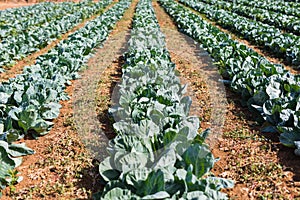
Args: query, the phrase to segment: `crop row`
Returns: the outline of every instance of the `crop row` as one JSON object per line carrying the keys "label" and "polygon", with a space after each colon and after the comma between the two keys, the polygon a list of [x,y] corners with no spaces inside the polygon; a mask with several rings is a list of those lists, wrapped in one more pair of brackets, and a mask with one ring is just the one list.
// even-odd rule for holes
{"label": "crop row", "polygon": [[66,32],[74,27],[85,19],[99,12],[111,2],[111,1],[101,1],[97,3],[84,3],[78,8],[75,3],[69,7],[74,7],[74,9],[70,8],[73,12],[51,21],[48,23],[42,24],[26,31],[22,31],[15,34],[10,35],[2,40],[0,44],[0,67],[7,66],[14,64],[16,59],[18,60],[28,55],[33,52],[37,51],[42,48],[43,48],[62,34]]}
{"label": "crop row", "polygon": [[285,0],[286,2],[293,3],[299,3],[299,1],[297,0]]}
{"label": "crop row", "polygon": [[[265,4],[269,3],[269,4],[273,3],[273,4],[278,6],[276,7],[287,7],[300,8],[300,3],[298,2],[291,2],[293,1],[288,2],[287,0],[263,0],[259,2],[264,2]],[[237,0],[236,3],[241,3],[245,2],[245,0]],[[227,1],[231,1],[233,0],[229,0]]]}
{"label": "crop row", "polygon": [[234,3],[242,4],[253,8],[256,7],[264,9],[282,13],[284,14],[291,15],[295,16],[300,17],[300,5],[299,3],[291,2],[280,1],[276,1],[276,3],[275,4],[273,0],[264,0],[266,1],[256,0],[249,1],[247,0],[237,0],[239,1],[233,0],[228,0]]}
{"label": "crop row", "polygon": [[268,10],[255,7],[250,7],[245,5],[233,3],[231,2],[212,0],[201,0],[204,2],[208,3],[217,7],[218,9],[222,9],[230,11],[249,18],[263,22],[276,27],[280,29],[285,30],[289,32],[291,32],[297,35],[300,35],[300,18],[295,16],[292,16]]}
{"label": "crop row", "polygon": [[47,134],[53,124],[52,120],[58,117],[61,105],[58,101],[68,99],[68,95],[64,92],[66,85],[70,84],[70,80],[74,79],[78,77],[78,72],[93,53],[93,49],[103,43],[114,26],[117,20],[121,18],[123,14],[130,4],[128,0],[124,0],[119,2],[102,15],[91,21],[87,22],[85,26],[72,34],[67,39],[62,41],[54,48],[47,53],[37,58],[36,64],[25,68],[23,73],[8,81],[0,84],[0,187],[1,189],[8,185],[18,181],[11,178],[15,176],[13,169],[21,163],[21,158],[14,158],[27,154],[33,154],[32,150],[27,148],[24,144],[13,144],[13,142],[21,138],[26,134],[30,134],[35,137]]}
{"label": "crop row", "polygon": [[55,3],[48,2],[44,2],[42,3],[36,4],[29,6],[24,6],[16,8],[10,8],[5,10],[1,10],[0,13],[0,24],[2,25],[13,24],[15,20],[16,21],[18,21],[15,23],[23,22],[29,17],[35,15],[40,15],[42,11],[43,12],[49,12],[55,5]]}
{"label": "crop row", "polygon": [[286,33],[281,33],[281,31],[275,27],[240,16],[234,13],[228,12],[222,9],[218,9],[217,7],[193,0],[179,0],[181,2],[197,11],[206,15],[210,19],[217,22],[219,24],[224,28],[228,29],[231,31],[256,44],[264,47],[275,55],[284,59],[291,64],[293,64],[297,69],[300,65],[300,37],[292,34]]}
{"label": "crop row", "polygon": [[175,71],[175,65],[171,62],[170,57],[165,45],[164,36],[161,32],[150,0],[140,0],[136,9],[128,52],[125,55],[125,63],[122,70],[122,81],[119,85],[119,98],[115,106],[108,109],[115,121],[113,125],[117,135],[114,139],[110,140],[108,148],[109,156],[99,166],[100,173],[105,182],[104,190],[96,195],[95,199],[150,199],[191,199],[224,199],[228,196],[218,191],[222,188],[232,186],[232,181],[212,176],[207,174],[216,161],[207,146],[203,142],[206,132],[198,135],[199,121],[198,117],[188,116],[192,98],[183,95],[187,87],[180,84],[180,80]]}
{"label": "crop row", "polygon": [[201,43],[203,47],[209,52],[216,62],[223,77],[230,80],[231,88],[236,92],[241,95],[244,104],[248,106],[251,111],[258,112],[267,123],[263,131],[280,133],[280,140],[284,145],[299,148],[295,150],[296,154],[300,155],[300,98],[300,77],[293,75],[281,65],[271,63],[266,59],[245,45],[233,40],[230,36],[214,26],[203,20],[200,16],[195,14],[190,10],[172,0],[160,0],[161,3],[165,9],[174,20],[182,31]]}
{"label": "crop row", "polygon": [[77,4],[70,2],[54,3],[48,2],[36,4],[35,6],[15,8],[16,9],[10,9],[0,12],[0,40],[12,34],[16,35],[18,32],[25,31],[33,27],[42,25],[43,24],[52,21],[69,13],[71,13],[80,8],[79,6],[83,6],[88,2],[84,0],[84,4],[81,3]]}

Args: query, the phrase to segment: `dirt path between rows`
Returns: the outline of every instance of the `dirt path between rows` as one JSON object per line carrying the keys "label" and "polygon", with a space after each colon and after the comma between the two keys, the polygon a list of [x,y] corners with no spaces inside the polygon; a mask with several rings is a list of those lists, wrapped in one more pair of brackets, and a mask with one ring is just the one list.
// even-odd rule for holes
{"label": "dirt path between rows", "polygon": [[86,146],[94,155],[97,160],[101,161],[107,157],[106,149],[108,142],[108,140],[114,136],[114,132],[111,126],[111,121],[108,115],[108,110],[114,98],[114,95],[117,91],[117,87],[115,87],[120,80],[122,75],[121,70],[123,62],[124,62],[123,55],[127,50],[127,43],[130,37],[130,33],[131,25],[135,8],[138,1],[137,0],[133,0],[132,5],[124,15],[115,28],[104,45],[89,62],[88,69],[81,74],[82,78],[75,83],[74,98],[74,104],[73,108],[74,112],[74,118],[77,125],[77,131],[83,140]]}

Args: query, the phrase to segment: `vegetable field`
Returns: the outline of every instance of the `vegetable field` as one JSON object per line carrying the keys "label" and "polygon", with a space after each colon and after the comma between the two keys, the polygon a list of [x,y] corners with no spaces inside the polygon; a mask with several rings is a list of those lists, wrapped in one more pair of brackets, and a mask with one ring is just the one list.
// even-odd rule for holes
{"label": "vegetable field", "polygon": [[300,4],[296,1],[274,0],[253,1],[193,0],[107,0],[95,1],[86,0],[77,2],[44,2],[22,7],[0,10],[0,199],[173,199],[300,199],[300,78],[299,74],[300,62]]}

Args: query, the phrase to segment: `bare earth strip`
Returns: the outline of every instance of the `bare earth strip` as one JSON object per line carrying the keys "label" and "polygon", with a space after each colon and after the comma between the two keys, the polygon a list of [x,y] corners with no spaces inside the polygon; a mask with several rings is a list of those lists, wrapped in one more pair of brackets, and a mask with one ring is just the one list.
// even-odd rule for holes
{"label": "bare earth strip", "polygon": [[[213,137],[207,142],[211,144],[211,148],[215,157],[219,157],[220,161],[216,162],[213,172],[218,176],[233,179],[236,183],[233,189],[225,191],[232,199],[257,199],[265,197],[267,199],[291,199],[300,197],[300,169],[298,166],[300,159],[293,154],[293,150],[285,147],[278,142],[278,138],[271,135],[263,135],[259,132],[261,125],[255,122],[256,118],[247,108],[242,107],[239,101],[239,97],[228,89],[218,85],[218,75],[216,70],[211,63],[209,56],[189,39],[183,36],[175,30],[173,22],[165,12],[155,2],[154,5],[159,23],[166,37],[168,50],[171,51],[172,59],[175,62],[183,80],[188,81],[190,89],[189,93],[197,106],[200,105],[200,108],[192,108],[191,113],[195,114],[200,117],[205,124],[202,128],[212,128]],[[216,125],[220,125],[219,129]]]}
{"label": "bare earth strip", "polygon": [[107,144],[109,139],[115,135],[111,127],[111,122],[108,116],[108,108],[110,107],[114,93],[113,91],[117,92],[116,84],[120,81],[121,75],[121,68],[123,61],[122,55],[127,49],[127,43],[130,37],[130,29],[135,7],[138,1],[134,0],[130,8],[124,13],[124,17],[120,20],[113,32],[111,33],[109,38],[104,45],[90,61],[88,65],[88,69],[81,74],[82,79],[76,82],[74,93],[74,104],[73,108],[75,121],[77,126],[77,133],[80,135],[86,146],[93,154],[98,161],[102,161],[107,156],[106,151]]}

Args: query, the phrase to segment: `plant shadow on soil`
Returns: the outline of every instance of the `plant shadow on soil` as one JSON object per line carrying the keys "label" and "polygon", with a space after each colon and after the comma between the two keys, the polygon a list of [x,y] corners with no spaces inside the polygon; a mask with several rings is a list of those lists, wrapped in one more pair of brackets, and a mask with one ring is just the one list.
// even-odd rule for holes
{"label": "plant shadow on soil", "polygon": [[[109,100],[106,105],[104,105],[104,109],[97,113],[97,119],[101,126],[101,133],[105,134],[105,135],[109,140],[113,139],[116,135],[114,131],[113,126],[114,121],[112,117],[108,112],[108,108],[114,103],[111,99],[113,98],[114,92],[116,92],[118,85],[120,79],[121,81],[122,73],[122,67],[125,62],[123,54],[127,51],[128,47],[128,41],[131,34],[126,34],[126,42],[122,44],[122,46],[115,55],[117,55],[111,64],[111,67],[106,68],[107,74],[106,72],[99,76],[100,80],[102,75],[109,77],[107,83],[103,86],[108,92],[107,96],[109,96]],[[79,187],[83,187],[87,190],[91,191],[92,194],[99,191],[103,190],[103,180],[99,173],[98,166],[102,160],[94,158],[92,162],[93,166],[86,168],[82,169],[80,173],[81,173],[82,177],[80,181],[75,184]],[[98,88],[97,90],[102,90],[102,88]],[[96,105],[102,107],[103,105]]]}
{"label": "plant shadow on soil", "polygon": [[[99,121],[103,126],[103,130],[105,134],[109,140],[113,139],[116,135],[115,131],[114,133],[113,125],[114,121],[112,116],[109,113],[107,108],[97,115],[97,117]],[[110,74],[110,78],[111,77],[115,80],[120,80],[122,75],[122,67],[125,61],[123,56],[119,56],[115,64],[117,65],[117,69],[114,73]],[[110,99],[112,99],[113,93],[116,89],[117,86],[118,88],[118,81],[111,81],[110,85],[109,86],[109,91]],[[112,103],[114,102],[109,102]]]}
{"label": "plant shadow on soil", "polygon": [[[99,169],[98,167],[101,161],[96,158],[94,158],[92,162],[92,166],[85,168],[81,169],[79,173],[81,176],[80,180],[74,184],[79,188],[85,188],[86,190],[91,192],[89,199],[92,199],[92,194],[100,191],[103,190],[103,184],[102,186],[103,181],[99,173]],[[108,113],[108,109],[106,109],[97,115],[97,118],[102,125],[102,129],[103,133],[105,133],[106,137],[110,140],[115,137],[115,135],[113,127],[113,122]],[[110,94],[112,94],[113,88],[116,86],[117,82],[113,82],[110,88]],[[122,62],[123,58],[119,57],[118,62],[119,66],[122,66]],[[111,75],[117,78],[121,77],[119,76],[120,72],[118,71],[115,75]]]}
{"label": "plant shadow on soil", "polygon": [[[262,121],[263,121],[262,117],[258,113],[250,111],[247,106],[243,106],[241,102],[241,96],[233,91],[227,86],[225,86],[225,90],[226,98],[229,102],[233,103],[234,109],[230,110],[234,118],[244,120],[247,124],[247,128],[252,132],[258,132],[258,137],[263,138],[271,145],[272,151],[276,151],[278,159],[279,164],[282,166],[284,171],[289,171],[293,173],[293,179],[296,183],[300,181],[300,157],[294,154],[294,148],[290,148],[285,146],[279,142],[279,134],[269,133],[263,133],[261,130],[263,125]],[[192,39],[187,37],[185,37],[186,42],[195,49],[194,53],[201,61],[204,65],[201,70],[209,73],[206,73],[208,79],[212,79],[217,80],[215,74],[210,72],[216,71],[216,67],[213,63],[213,60],[210,56],[205,50],[201,48],[199,44]]]}
{"label": "plant shadow on soil", "polygon": [[[110,106],[116,102],[112,102],[117,99],[112,99],[115,91],[119,90],[117,89],[119,81],[113,81],[116,80],[121,80],[122,74],[122,67],[125,63],[124,56],[122,55],[115,60],[113,64],[117,65],[116,70],[117,71],[112,71],[109,75],[113,80],[110,82],[109,87],[110,104],[108,105]],[[106,136],[109,140],[113,139],[116,135],[116,134],[113,128],[114,119],[113,118],[109,113],[108,108],[102,111],[103,112],[98,113],[97,118],[99,121],[103,126],[102,130],[103,130]],[[122,54],[128,49],[128,46],[127,41],[120,50],[118,54]],[[126,41],[130,40],[129,39],[129,36],[127,36]]]}
{"label": "plant shadow on soil", "polygon": [[104,186],[100,183],[103,181],[99,173],[99,161],[95,159],[92,162],[93,166],[81,169],[79,173],[82,176],[80,180],[74,184],[79,188],[85,188],[86,191],[89,191],[89,199],[93,199],[92,195],[98,192],[103,190]]}

